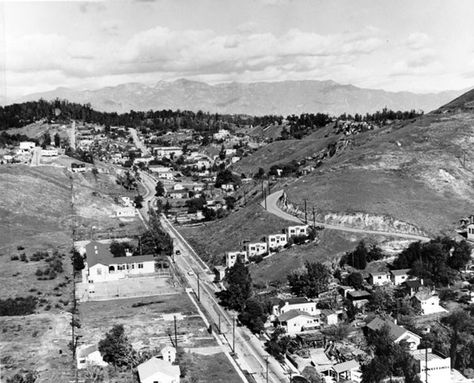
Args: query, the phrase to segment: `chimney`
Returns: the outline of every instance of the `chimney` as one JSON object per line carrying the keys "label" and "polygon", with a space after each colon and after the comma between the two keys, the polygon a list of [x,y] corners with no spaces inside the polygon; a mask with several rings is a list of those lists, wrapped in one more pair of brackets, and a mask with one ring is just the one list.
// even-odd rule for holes
{"label": "chimney", "polygon": [[423,286],[424,284],[424,280],[422,277],[420,280],[421,285]]}
{"label": "chimney", "polygon": [[398,322],[396,318],[393,320],[393,321],[395,325],[399,324],[396,322]]}
{"label": "chimney", "polygon": [[125,250],[125,255],[128,257],[132,256],[132,252],[128,249]]}

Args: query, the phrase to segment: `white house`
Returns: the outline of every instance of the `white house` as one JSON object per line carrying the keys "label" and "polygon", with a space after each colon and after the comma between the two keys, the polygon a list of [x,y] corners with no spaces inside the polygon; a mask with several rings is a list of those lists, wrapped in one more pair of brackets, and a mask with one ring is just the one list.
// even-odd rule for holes
{"label": "white house", "polygon": [[166,158],[173,159],[179,157],[183,155],[183,151],[181,147],[174,146],[176,147],[155,147],[154,146],[153,151],[156,156],[160,158]]}
{"label": "white house", "polygon": [[101,354],[98,349],[98,344],[84,344],[86,345],[81,345],[77,347],[76,353],[77,357],[77,369],[83,369],[89,366],[99,366],[104,367],[108,365],[103,359]]}
{"label": "white house", "polygon": [[272,234],[267,236],[266,240],[268,248],[268,249],[272,249],[272,250],[284,247],[287,243],[287,235],[285,234],[279,233],[281,234]]}
{"label": "white house", "polygon": [[371,284],[375,286],[380,286],[391,283],[391,280],[390,273],[385,271],[382,271],[378,272],[374,272],[370,273],[370,275],[369,279]]}
{"label": "white house", "polygon": [[244,250],[247,254],[248,258],[259,255],[263,255],[264,254],[268,251],[267,244],[266,242],[253,242],[249,243],[244,244]]}
{"label": "white house", "polygon": [[220,129],[218,132],[213,134],[214,141],[215,140],[222,140],[230,136],[230,132],[228,130],[224,129]]}
{"label": "white house", "polygon": [[230,252],[226,252],[225,256],[226,266],[228,268],[230,268],[234,266],[237,261],[237,258],[240,258],[244,263],[248,261],[247,254],[245,251],[234,251]]}
{"label": "white house", "polygon": [[134,206],[133,205],[133,203],[130,197],[126,196],[124,196],[120,197],[120,198],[123,206],[128,207]]}
{"label": "white house", "polygon": [[123,207],[118,207],[116,210],[116,216],[120,218],[121,217],[128,218],[135,217],[138,213],[136,208],[132,206],[125,206]]}
{"label": "white house", "polygon": [[152,357],[151,359],[137,366],[140,383],[179,383],[180,379],[180,367],[177,365],[173,365],[168,361]]}
{"label": "white house", "polygon": [[420,311],[422,315],[426,315],[440,313],[444,313],[448,311],[438,304],[440,300],[438,295],[434,294],[430,291],[420,291],[414,295],[411,299],[414,308]]}
{"label": "white house", "polygon": [[352,381],[358,383],[362,382],[362,374],[360,368],[360,364],[355,360],[349,360],[344,362],[333,365],[330,371],[330,375],[334,377],[335,381],[338,382],[341,380],[348,381]]}
{"label": "white house", "polygon": [[450,358],[438,353],[433,352],[431,348],[426,349],[411,350],[410,353],[413,357],[417,365],[418,376],[422,382],[431,383],[451,383],[451,362]]}
{"label": "white house", "polygon": [[235,190],[234,185],[232,184],[222,184],[221,187],[221,189],[227,192],[231,192]]}
{"label": "white house", "polygon": [[307,236],[308,234],[308,230],[309,226],[307,225],[299,225],[295,226],[290,226],[286,228],[287,239],[288,238],[289,239],[296,236]]}
{"label": "white house", "polygon": [[392,270],[390,271],[392,283],[397,286],[400,285],[409,279],[409,274],[410,269],[400,269],[398,270]]}
{"label": "white house", "polygon": [[474,241],[474,223],[470,223],[472,224],[467,225],[467,239],[471,241]]}
{"label": "white house", "polygon": [[27,141],[23,141],[19,143],[19,147],[20,151],[29,151],[33,149],[37,145],[33,142]]}
{"label": "white house", "polygon": [[85,246],[86,254],[86,265],[82,272],[82,280],[90,283],[103,282],[122,279],[134,275],[150,274],[155,272],[155,262],[152,255],[117,257],[113,257],[109,248],[110,245],[95,241],[91,241]]}
{"label": "white house", "polygon": [[160,352],[160,354],[163,360],[167,361],[170,363],[174,363],[176,359],[176,350],[174,347],[170,346],[165,346]]}
{"label": "white house", "polygon": [[58,151],[57,149],[52,147],[49,147],[41,150],[41,155],[47,157],[59,156],[58,155]]}
{"label": "white house", "polygon": [[284,327],[288,335],[294,335],[301,332],[308,330],[313,329],[320,327],[320,321],[318,316],[314,316],[302,311],[296,310],[291,310],[284,313],[278,317],[277,322],[280,326]]}
{"label": "white house", "polygon": [[273,306],[272,311],[272,315],[279,316],[287,312],[292,311],[298,311],[305,312],[312,315],[320,315],[320,310],[316,306],[316,302],[312,301],[305,297],[298,297],[296,298],[282,299],[278,304]]}
{"label": "white house", "polygon": [[410,350],[416,350],[420,344],[421,340],[421,337],[414,333],[400,326],[393,322],[388,320],[384,320],[378,317],[377,317],[367,324],[367,329],[370,331],[378,331],[382,329],[386,324],[389,329],[389,335],[391,339],[394,343],[399,343],[403,341],[407,343]]}

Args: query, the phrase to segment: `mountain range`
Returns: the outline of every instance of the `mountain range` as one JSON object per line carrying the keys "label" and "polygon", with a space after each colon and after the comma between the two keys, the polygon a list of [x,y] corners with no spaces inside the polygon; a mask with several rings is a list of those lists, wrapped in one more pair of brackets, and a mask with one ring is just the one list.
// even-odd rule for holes
{"label": "mountain range", "polygon": [[345,85],[330,81],[295,81],[240,83],[235,82],[212,85],[201,82],[180,79],[173,81],[160,81],[154,85],[148,85],[137,83],[129,83],[111,87],[82,91],[61,87],[51,91],[27,95],[15,101],[19,102],[35,100],[41,98],[49,100],[58,98],[80,103],[88,103],[97,110],[123,113],[131,110],[140,111],[168,109],[177,110],[208,111],[212,113],[227,113],[257,115],[274,114],[282,115],[320,112],[333,114],[374,112],[385,107],[395,110],[422,110],[426,112],[433,110],[465,92],[465,90],[447,91],[437,93],[419,94],[408,92],[391,92],[380,90],[360,88],[352,85]]}

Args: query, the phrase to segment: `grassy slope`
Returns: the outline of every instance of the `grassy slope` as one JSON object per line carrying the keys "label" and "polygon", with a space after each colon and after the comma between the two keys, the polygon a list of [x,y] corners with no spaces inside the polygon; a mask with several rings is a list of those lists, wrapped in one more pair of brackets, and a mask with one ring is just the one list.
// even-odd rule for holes
{"label": "grassy slope", "polygon": [[223,262],[224,251],[239,250],[243,240],[250,240],[254,241],[259,240],[266,234],[277,233],[281,232],[290,223],[266,212],[262,207],[256,204],[252,204],[236,212],[221,220],[207,223],[201,226],[190,228],[179,228],[180,231],[203,259],[215,264],[219,264]]}
{"label": "grassy slope", "polygon": [[[452,231],[460,217],[471,213],[472,200],[474,196],[472,189],[474,178],[473,169],[470,164],[474,157],[468,149],[472,140],[474,116],[466,114],[447,116],[425,116],[416,122],[380,130],[374,134],[357,136],[351,147],[341,154],[334,157],[322,167],[320,172],[314,173],[299,180],[288,189],[290,198],[301,204],[305,198],[323,212],[343,212],[348,211],[378,214],[387,214],[398,219],[411,223],[432,234]],[[460,159],[465,153],[467,162],[462,166]]]}

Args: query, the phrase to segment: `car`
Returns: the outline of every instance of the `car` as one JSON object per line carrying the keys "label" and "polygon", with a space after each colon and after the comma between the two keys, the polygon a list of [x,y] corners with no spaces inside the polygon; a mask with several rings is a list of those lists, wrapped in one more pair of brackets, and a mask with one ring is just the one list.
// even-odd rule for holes
{"label": "car", "polygon": [[181,251],[180,250],[176,250],[175,253],[175,255],[181,255]]}
{"label": "car", "polygon": [[188,275],[191,275],[189,276],[194,275],[194,273],[191,269],[189,272],[188,270]]}

